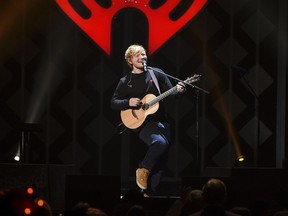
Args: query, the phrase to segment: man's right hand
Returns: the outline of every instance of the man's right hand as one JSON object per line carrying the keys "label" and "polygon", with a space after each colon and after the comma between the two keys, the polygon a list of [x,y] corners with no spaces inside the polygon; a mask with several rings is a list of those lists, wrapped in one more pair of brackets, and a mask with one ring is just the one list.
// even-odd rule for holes
{"label": "man's right hand", "polygon": [[129,101],[129,106],[134,107],[136,107],[140,105],[141,103],[140,99],[138,98],[130,98]]}

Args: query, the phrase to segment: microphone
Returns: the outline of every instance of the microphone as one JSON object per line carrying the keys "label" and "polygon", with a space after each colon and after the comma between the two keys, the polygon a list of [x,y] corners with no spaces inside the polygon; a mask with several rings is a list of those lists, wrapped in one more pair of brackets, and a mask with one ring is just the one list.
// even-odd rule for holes
{"label": "microphone", "polygon": [[143,60],[142,62],[144,69],[145,72],[147,72],[147,65],[146,60]]}

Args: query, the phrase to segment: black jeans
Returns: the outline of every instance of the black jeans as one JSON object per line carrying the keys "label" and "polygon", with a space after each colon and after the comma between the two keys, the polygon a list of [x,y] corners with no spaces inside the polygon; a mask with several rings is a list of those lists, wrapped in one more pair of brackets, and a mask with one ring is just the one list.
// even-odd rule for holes
{"label": "black jeans", "polygon": [[142,128],[139,134],[140,139],[144,141],[148,145],[148,149],[144,158],[139,164],[139,167],[148,169],[150,172],[149,180],[150,182],[150,191],[155,192],[160,182],[161,177],[166,163],[168,151],[170,143],[170,128],[169,124],[154,121],[150,121]]}

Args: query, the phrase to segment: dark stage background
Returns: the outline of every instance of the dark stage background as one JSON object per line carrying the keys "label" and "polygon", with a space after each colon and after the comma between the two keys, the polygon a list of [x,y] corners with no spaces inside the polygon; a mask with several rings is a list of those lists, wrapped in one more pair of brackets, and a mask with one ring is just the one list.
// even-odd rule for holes
{"label": "dark stage background", "polygon": [[[116,127],[121,121],[118,113],[110,109],[110,99],[120,77],[130,70],[123,59],[126,48],[133,43],[148,45],[148,25],[146,17],[137,9],[125,9],[116,14],[112,24],[111,55],[108,55],[70,20],[53,0],[5,0],[0,2],[0,163],[18,164],[13,160],[24,134],[29,142],[26,164],[43,164],[66,165],[73,168],[72,174],[110,176],[121,176],[123,184],[134,180],[135,169],[146,148],[133,133],[126,132],[121,135],[117,133]],[[287,157],[286,99],[287,91],[287,0],[210,0],[201,12],[153,54],[148,58],[148,65],[160,67],[168,74],[184,80],[195,73],[203,75],[201,79],[196,85],[210,92],[210,95],[189,87],[186,95],[175,100],[169,98],[165,100],[172,123],[174,134],[174,142],[170,152],[165,181],[169,182],[184,177],[205,175],[207,168],[231,167],[284,168]],[[33,128],[23,133],[23,129],[28,129],[21,123],[37,123],[37,129]],[[246,159],[242,164],[234,163],[239,155],[244,155]],[[244,69],[239,72],[231,65],[236,65]],[[83,9],[79,3],[75,6]]]}

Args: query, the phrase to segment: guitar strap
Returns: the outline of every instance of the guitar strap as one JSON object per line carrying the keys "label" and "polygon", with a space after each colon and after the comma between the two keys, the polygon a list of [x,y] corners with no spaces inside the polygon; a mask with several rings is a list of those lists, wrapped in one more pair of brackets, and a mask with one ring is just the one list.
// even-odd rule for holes
{"label": "guitar strap", "polygon": [[159,94],[161,94],[161,93],[158,81],[152,68],[151,69],[149,68],[148,70],[156,86],[158,90]]}

